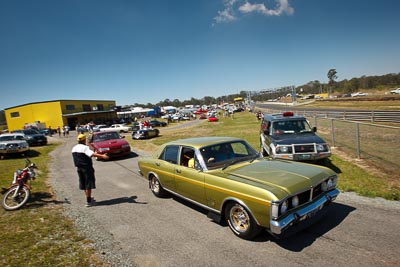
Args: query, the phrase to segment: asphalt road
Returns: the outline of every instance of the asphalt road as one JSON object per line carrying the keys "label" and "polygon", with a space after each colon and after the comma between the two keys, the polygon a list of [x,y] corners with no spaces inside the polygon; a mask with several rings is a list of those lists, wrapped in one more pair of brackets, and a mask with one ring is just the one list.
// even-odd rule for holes
{"label": "asphalt road", "polygon": [[112,253],[116,251],[122,255],[121,266],[126,262],[134,262],[140,266],[365,266],[400,266],[400,203],[360,197],[350,194],[342,194],[330,208],[330,213],[316,225],[285,240],[277,240],[264,233],[254,241],[246,241],[235,237],[228,227],[217,224],[208,219],[205,211],[176,198],[159,199],[153,196],[148,187],[148,182],[138,174],[137,160],[142,154],[133,147],[132,157],[105,162],[94,162],[96,171],[97,187],[93,194],[97,201],[97,206],[86,208],[83,192],[78,190],[78,179],[72,160],[71,152],[72,146],[76,143],[74,133],[68,138],[64,138],[62,144],[52,153],[53,159],[50,165],[51,183],[55,191],[57,199],[63,202],[68,214],[76,221],[77,225],[83,225],[90,238],[97,242],[99,250],[110,251],[101,253]]}

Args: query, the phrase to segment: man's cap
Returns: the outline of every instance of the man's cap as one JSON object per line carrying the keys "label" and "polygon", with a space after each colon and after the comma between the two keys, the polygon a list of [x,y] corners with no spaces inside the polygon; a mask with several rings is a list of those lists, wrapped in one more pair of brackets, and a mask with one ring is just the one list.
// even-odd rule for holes
{"label": "man's cap", "polygon": [[78,141],[85,141],[86,139],[86,135],[84,134],[79,134],[77,138]]}

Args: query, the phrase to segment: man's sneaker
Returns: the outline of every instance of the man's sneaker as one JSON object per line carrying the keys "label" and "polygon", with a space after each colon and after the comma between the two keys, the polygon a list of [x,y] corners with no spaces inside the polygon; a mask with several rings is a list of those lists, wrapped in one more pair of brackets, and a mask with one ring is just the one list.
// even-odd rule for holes
{"label": "man's sneaker", "polygon": [[94,206],[96,201],[95,200],[93,197],[91,200],[91,202],[87,202],[85,206],[88,207]]}

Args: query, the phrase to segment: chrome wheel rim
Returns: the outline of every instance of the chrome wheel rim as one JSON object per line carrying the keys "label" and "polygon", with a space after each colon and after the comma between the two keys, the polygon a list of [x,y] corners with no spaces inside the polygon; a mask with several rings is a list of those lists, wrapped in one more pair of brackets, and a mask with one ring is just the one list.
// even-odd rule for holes
{"label": "chrome wheel rim", "polygon": [[154,177],[151,180],[151,188],[153,192],[158,193],[160,189],[159,181]]}
{"label": "chrome wheel rim", "polygon": [[242,207],[238,205],[236,205],[231,208],[230,213],[230,220],[234,229],[239,232],[245,232],[250,226],[250,219],[249,215],[246,210]]}

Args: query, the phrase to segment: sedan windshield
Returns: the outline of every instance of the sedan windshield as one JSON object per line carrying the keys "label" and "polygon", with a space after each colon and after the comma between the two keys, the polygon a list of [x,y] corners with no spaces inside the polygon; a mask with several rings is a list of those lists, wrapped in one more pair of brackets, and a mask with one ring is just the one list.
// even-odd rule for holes
{"label": "sedan windshield", "polygon": [[216,168],[223,167],[226,163],[231,162],[239,162],[252,159],[258,155],[257,151],[256,151],[247,143],[243,141],[237,141],[233,142],[222,143],[210,146],[205,147],[200,149],[204,161],[208,168]]}
{"label": "sedan windshield", "polygon": [[105,132],[103,133],[94,135],[93,142],[98,142],[103,141],[116,139],[120,139],[120,135],[116,132]]}

